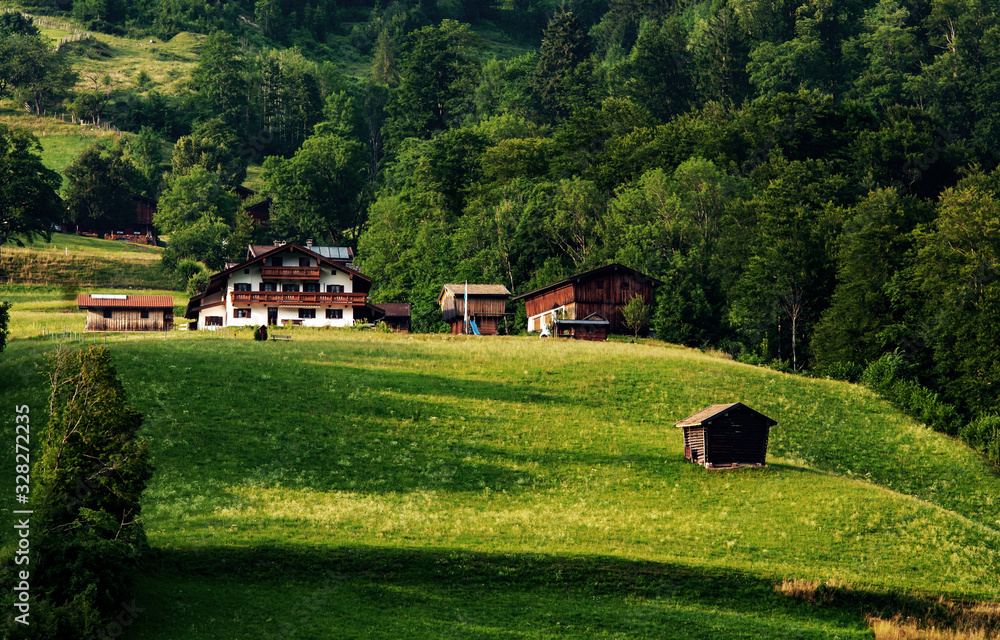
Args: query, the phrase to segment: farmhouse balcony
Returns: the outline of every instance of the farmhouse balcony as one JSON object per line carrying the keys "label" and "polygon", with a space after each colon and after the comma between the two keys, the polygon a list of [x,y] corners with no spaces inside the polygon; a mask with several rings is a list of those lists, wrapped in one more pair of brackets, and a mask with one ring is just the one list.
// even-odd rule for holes
{"label": "farmhouse balcony", "polygon": [[291,267],[261,266],[261,277],[266,280],[270,279],[291,280],[319,280],[321,274],[319,266],[313,267]]}
{"label": "farmhouse balcony", "polygon": [[288,292],[234,291],[231,295],[233,304],[276,304],[280,305],[297,304],[332,304],[358,306],[364,305],[366,301],[366,293],[335,293],[313,292]]}

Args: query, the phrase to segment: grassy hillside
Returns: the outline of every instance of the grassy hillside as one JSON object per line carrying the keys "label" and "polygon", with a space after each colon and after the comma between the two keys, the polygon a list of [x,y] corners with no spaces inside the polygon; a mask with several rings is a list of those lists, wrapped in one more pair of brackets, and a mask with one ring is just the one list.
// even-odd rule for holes
{"label": "grassy hillside", "polygon": [[[144,639],[282,637],[315,638],[513,638],[870,637],[868,615],[930,617],[945,625],[974,610],[937,600],[995,600],[1000,594],[1000,483],[995,470],[960,444],[913,423],[865,390],[845,383],[795,377],[657,344],[583,344],[522,338],[469,340],[440,336],[393,336],[347,331],[296,331],[291,344],[190,337],[113,344],[115,358],[131,399],[145,414],[157,472],[146,498],[146,527],[157,555],[147,568],[136,603],[145,609],[128,637]],[[776,418],[767,469],[711,473],[684,461],[676,420],[711,402],[742,401]],[[34,365],[47,343],[17,342],[4,355],[0,394],[5,402],[44,402]],[[980,607],[978,621],[997,609]]]}
{"label": "grassy hillside", "polygon": [[5,281],[17,284],[40,284],[64,286],[98,286],[166,289],[173,286],[173,282],[160,268],[161,247],[83,237],[70,234],[54,233],[48,243],[40,239],[29,245],[17,247],[11,243],[3,246],[0,252],[0,271]]}

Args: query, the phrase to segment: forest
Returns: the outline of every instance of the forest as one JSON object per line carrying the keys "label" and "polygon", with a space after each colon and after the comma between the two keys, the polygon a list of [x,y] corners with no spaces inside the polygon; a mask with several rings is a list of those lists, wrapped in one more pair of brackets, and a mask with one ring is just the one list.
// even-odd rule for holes
{"label": "forest", "polygon": [[[650,321],[657,339],[721,351],[742,362],[866,383],[935,429],[960,437],[1000,461],[1000,223],[997,137],[1000,129],[1000,26],[997,3],[977,0],[785,0],[377,1],[283,0],[208,2],[189,0],[42,0],[22,6],[25,13],[67,17],[89,29],[137,38],[203,34],[197,64],[180,87],[166,91],[140,75],[128,86],[95,80],[91,89],[80,88],[73,61],[100,46],[100,38],[54,52],[18,12],[1,16],[0,93],[36,112],[61,104],[82,119],[114,121],[128,136],[87,149],[66,171],[62,195],[72,221],[110,227],[129,213],[129,193],[158,199],[157,226],[171,238],[164,260],[182,285],[196,286],[253,240],[313,241],[355,246],[360,269],[374,278],[374,302],[411,301],[416,331],[441,329],[435,297],[444,282],[500,282],[517,294],[613,260],[662,280]],[[254,226],[233,189],[247,181],[248,167],[258,176],[260,198],[272,199],[270,226]],[[523,306],[507,327],[513,333],[526,329]],[[167,172],[160,147],[174,145]]]}

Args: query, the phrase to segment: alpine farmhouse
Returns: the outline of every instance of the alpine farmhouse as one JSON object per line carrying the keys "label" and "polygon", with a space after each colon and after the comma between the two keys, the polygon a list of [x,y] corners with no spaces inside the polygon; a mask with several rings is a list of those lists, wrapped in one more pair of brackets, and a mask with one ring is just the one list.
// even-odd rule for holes
{"label": "alpine farmhouse", "polygon": [[207,329],[267,325],[336,326],[345,327],[353,325],[355,319],[379,317],[384,313],[367,302],[372,280],[353,267],[351,250],[340,247],[317,247],[287,243],[273,246],[251,246],[244,262],[232,265],[211,277],[205,292],[191,298],[185,316],[194,321],[190,329]]}

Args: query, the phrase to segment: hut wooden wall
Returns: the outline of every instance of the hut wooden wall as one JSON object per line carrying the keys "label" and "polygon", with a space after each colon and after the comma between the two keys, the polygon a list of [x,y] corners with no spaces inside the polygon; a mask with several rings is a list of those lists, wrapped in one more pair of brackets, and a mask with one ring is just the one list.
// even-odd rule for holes
{"label": "hut wooden wall", "polygon": [[704,461],[705,441],[705,427],[684,427],[685,453],[685,457],[692,461],[700,464]]}
{"label": "hut wooden wall", "polygon": [[[495,335],[498,333],[499,321],[501,319],[495,316],[489,317],[477,317],[473,318],[470,314],[470,320],[474,319],[476,322],[481,335]],[[450,323],[451,329],[451,333],[455,335],[460,335],[465,333],[465,325],[463,319],[459,318]]]}
{"label": "hut wooden wall", "polygon": [[[571,283],[537,296],[525,300],[527,316],[531,317],[561,306],[567,306],[567,317],[574,319],[583,319],[594,313],[598,313],[609,321],[608,333],[626,333],[631,331],[625,326],[621,310],[636,294],[640,295],[647,304],[652,304],[653,293],[651,284],[645,280],[641,280],[628,272],[612,272],[599,273],[586,279]],[[622,282],[627,282],[628,289],[622,289]]]}
{"label": "hut wooden wall", "polygon": [[714,466],[726,466],[740,464],[756,464],[763,465],[765,461],[769,428],[753,428],[724,425],[708,429],[705,443],[706,447],[705,458],[706,462]]}
{"label": "hut wooden wall", "polygon": [[[494,315],[501,316],[506,313],[506,296],[491,296],[469,295],[468,304],[470,317]],[[465,311],[465,305],[464,294],[452,295],[446,294],[442,301],[442,311],[445,322],[451,322],[456,319],[460,320],[464,319]]]}
{"label": "hut wooden wall", "polygon": [[86,331],[160,331],[172,329],[173,312],[165,312],[161,310],[148,310],[148,318],[141,318],[141,310],[135,309],[113,309],[111,318],[103,318],[103,309],[87,309]]}
{"label": "hut wooden wall", "polygon": [[[630,331],[624,324],[622,309],[635,295],[640,295],[647,304],[652,304],[652,288],[648,281],[644,282],[627,272],[611,272],[598,275],[594,278],[579,282],[575,285],[576,319],[582,319],[594,313],[598,313],[610,322],[609,333],[621,333]],[[627,284],[627,289],[622,288],[622,282]]]}
{"label": "hut wooden wall", "polygon": [[574,288],[572,284],[568,284],[543,294],[525,300],[526,311],[528,317],[547,312],[554,308],[564,306],[573,302],[574,298]]}

